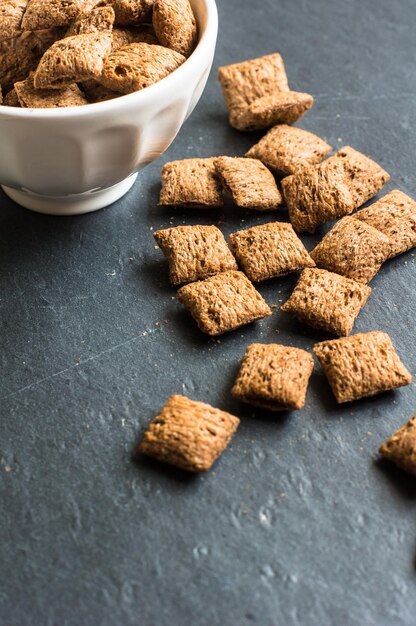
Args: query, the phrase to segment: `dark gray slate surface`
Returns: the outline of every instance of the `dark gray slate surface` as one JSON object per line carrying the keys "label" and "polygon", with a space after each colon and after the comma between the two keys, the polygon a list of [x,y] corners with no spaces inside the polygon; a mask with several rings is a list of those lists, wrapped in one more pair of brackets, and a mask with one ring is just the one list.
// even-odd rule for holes
{"label": "dark gray slate surface", "polygon": [[[275,311],[274,317],[215,341],[201,335],[168,286],[166,266],[151,237],[151,229],[186,223],[210,223],[225,215],[224,232],[269,219],[226,209],[221,213],[168,211],[157,207],[160,164],[149,166],[127,197],[109,210],[73,219],[43,217],[23,210],[0,196],[0,312],[1,316],[0,469],[0,624],[6,626],[143,626],[342,625],[413,626],[416,618],[416,483],[396,469],[376,462],[379,442],[415,413],[414,386],[349,406],[337,407],[317,366],[304,412],[278,416],[249,410],[230,400],[229,389],[245,346],[252,341],[280,341],[307,348],[324,336]],[[264,0],[259,5],[245,0],[221,0],[217,65],[278,50],[284,55],[292,87],[315,94],[317,104],[301,123],[338,146],[348,144],[373,156],[393,175],[388,190],[397,186],[416,196],[415,167],[416,121],[415,9],[413,0]],[[166,398],[178,391],[241,415],[242,425],[232,445],[209,475],[197,479],[131,456],[140,434]],[[415,288],[414,255],[410,253],[390,262],[373,282],[374,294],[356,324],[356,331],[387,330],[409,368],[415,372]],[[164,159],[244,153],[254,139],[228,128],[220,91],[213,74],[201,103]],[[280,303],[296,283],[293,276],[260,286],[269,303]],[[310,248],[315,238],[304,239]]]}

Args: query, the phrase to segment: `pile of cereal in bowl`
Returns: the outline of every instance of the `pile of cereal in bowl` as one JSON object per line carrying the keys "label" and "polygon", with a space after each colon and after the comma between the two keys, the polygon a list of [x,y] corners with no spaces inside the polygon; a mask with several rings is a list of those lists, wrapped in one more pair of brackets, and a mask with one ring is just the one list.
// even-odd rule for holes
{"label": "pile of cereal in bowl", "polygon": [[30,108],[49,108],[86,105],[111,99],[143,89],[161,80],[174,71],[188,58],[195,48],[198,32],[195,18],[189,0],[3,0],[0,10],[0,105]]}

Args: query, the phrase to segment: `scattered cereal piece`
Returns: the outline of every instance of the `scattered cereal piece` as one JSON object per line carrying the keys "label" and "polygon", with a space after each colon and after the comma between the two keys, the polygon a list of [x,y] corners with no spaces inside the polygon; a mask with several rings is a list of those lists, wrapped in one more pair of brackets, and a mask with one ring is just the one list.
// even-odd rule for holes
{"label": "scattered cereal piece", "polygon": [[238,375],[232,390],[232,395],[243,402],[274,411],[293,409],[300,409],[304,407],[308,382],[314,366],[313,357],[307,351],[277,344],[251,344],[247,349]]}
{"label": "scattered cereal piece", "polygon": [[362,283],[366,284],[376,275],[382,264],[389,258],[390,246],[388,238],[378,230],[367,224],[351,216],[340,219],[310,254],[318,267],[337,273]]}
{"label": "scattered cereal piece", "polygon": [[33,82],[33,73],[24,81],[15,83],[15,90],[21,107],[30,108],[51,108],[75,106],[80,106],[88,104],[88,102],[77,85],[75,83],[61,89],[35,89]]}
{"label": "scattered cereal piece", "polygon": [[155,0],[154,5],[152,22],[157,37],[161,44],[187,57],[191,54],[195,46],[197,37],[197,27],[195,17],[191,6],[189,0]]}
{"label": "scattered cereal piece", "polygon": [[131,43],[111,53],[106,59],[100,81],[108,88],[117,92],[130,93],[143,89],[159,81],[175,70],[185,61],[185,57],[178,53],[165,47],[143,43]]}
{"label": "scattered cereal piece", "polygon": [[251,60],[219,68],[219,78],[223,91],[226,104],[230,114],[230,122],[233,127],[235,122],[244,111],[258,99],[283,91],[289,91],[288,83],[283,60],[280,54],[276,53]]}
{"label": "scattered cereal piece", "polygon": [[66,33],[66,37],[71,36],[112,31],[113,26],[115,19],[115,14],[113,9],[108,6],[95,8],[87,14],[83,13],[76,21],[71,24]]}
{"label": "scattered cereal piece", "polygon": [[409,250],[416,246],[416,202],[411,198],[399,190],[393,190],[379,201],[360,211],[354,214],[354,218],[358,219],[382,232],[389,238],[390,244],[390,259]]}
{"label": "scattered cereal piece", "polygon": [[305,269],[302,274],[289,300],[281,307],[282,311],[294,314],[299,320],[316,328],[321,328],[338,335],[349,335],[356,319],[371,293],[371,288],[355,281],[321,269]]}
{"label": "scattered cereal piece", "polygon": [[338,151],[335,155],[318,165],[307,167],[295,174],[282,180],[283,192],[289,212],[290,218],[296,232],[314,232],[317,226],[331,220],[351,213],[377,193],[389,179],[389,175],[376,163],[364,155],[347,146]]}
{"label": "scattered cereal piece", "polygon": [[381,332],[369,332],[357,334],[349,337],[318,343],[313,349],[323,368],[338,403],[344,403],[375,395],[385,391],[391,390],[411,383],[412,377],[401,361],[394,348],[388,334]]}
{"label": "scattered cereal piece", "polygon": [[287,176],[295,173],[303,167],[319,163],[333,148],[319,137],[303,129],[283,124],[274,127],[255,145],[250,149],[246,156],[252,158],[259,159],[264,165],[277,174],[281,176]]}
{"label": "scattered cereal piece", "polygon": [[234,271],[228,271],[214,276],[203,281],[187,285],[178,290],[177,296],[180,302],[188,308],[196,321],[201,331],[213,336],[229,332],[254,321],[272,314],[271,310],[262,297],[242,272]]}
{"label": "scattered cereal piece", "polygon": [[277,209],[282,203],[282,197],[279,191],[275,180],[272,174],[259,160],[244,158],[221,157],[214,160],[215,167],[225,189],[231,196],[235,204],[239,207],[249,209],[253,209],[261,211]]}
{"label": "scattered cereal piece", "polygon": [[280,276],[308,267],[314,267],[315,263],[310,256],[290,224],[277,222],[256,226],[230,235],[230,244],[240,266],[251,281],[261,281]]}
{"label": "scattered cereal piece", "polygon": [[58,88],[77,82],[98,78],[103,70],[104,60],[111,47],[111,33],[92,33],[67,37],[54,43],[43,56],[34,75],[34,87],[47,89]]}
{"label": "scattered cereal piece", "polygon": [[242,131],[250,131],[266,129],[280,123],[289,124],[293,123],[303,116],[303,114],[313,106],[313,97],[309,94],[291,91],[286,92],[279,92],[259,98],[247,107],[238,112],[235,112],[231,117],[231,125],[235,128]]}
{"label": "scattered cereal piece", "polygon": [[189,159],[171,162],[164,165],[162,169],[162,188],[160,196],[160,205],[167,205],[191,207],[217,207],[222,206],[224,202],[222,192],[222,186],[216,171],[213,158],[205,159]]}
{"label": "scattered cereal piece", "polygon": [[0,83],[5,93],[13,89],[15,82],[21,81],[26,79],[30,71],[35,70],[41,57],[46,50],[61,35],[61,31],[55,29],[35,32],[25,32],[17,37],[4,41],[0,39]]}
{"label": "scattered cereal piece", "polygon": [[382,444],[379,451],[386,458],[393,462],[398,466],[411,474],[416,475],[416,417],[412,417],[408,423],[395,432],[393,436]]}
{"label": "scattered cereal piece", "polygon": [[151,422],[138,447],[139,452],[163,462],[171,464],[188,471],[197,472],[203,472],[209,470],[213,464],[226,448],[238,427],[240,421],[237,417],[201,402],[194,401],[180,395],[173,395],[169,399],[157,417]]}
{"label": "scattered cereal piece", "polygon": [[2,0],[0,8],[0,41],[3,42],[19,35],[21,31],[21,21],[27,5],[28,0]]}
{"label": "scattered cereal piece", "polygon": [[154,237],[169,263],[171,285],[176,285],[201,280],[213,275],[230,270],[238,270],[237,264],[227,245],[223,235],[216,226],[181,226],[155,232]]}
{"label": "scattered cereal piece", "polygon": [[21,24],[22,29],[26,31],[34,31],[68,25],[75,20],[81,15],[83,7],[83,0],[29,0]]}

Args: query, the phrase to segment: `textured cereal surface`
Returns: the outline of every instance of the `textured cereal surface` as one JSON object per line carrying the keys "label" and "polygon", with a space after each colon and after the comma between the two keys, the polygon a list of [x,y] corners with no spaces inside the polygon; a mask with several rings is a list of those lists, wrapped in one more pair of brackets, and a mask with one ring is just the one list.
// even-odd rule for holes
{"label": "textured cereal surface", "polygon": [[158,45],[159,43],[152,26],[147,25],[143,25],[136,28],[120,28],[122,27],[113,28],[112,33],[112,53],[130,43],[145,43],[153,45]]}
{"label": "textured cereal surface", "polygon": [[409,250],[416,246],[416,201],[399,190],[394,190],[378,201],[366,208],[354,214],[354,218],[358,219],[375,228],[384,234],[389,238],[390,246],[390,259]]}
{"label": "textured cereal surface", "polygon": [[33,73],[24,81],[15,83],[15,89],[20,106],[26,108],[56,108],[74,106],[80,106],[88,104],[88,101],[77,85],[73,84],[61,89],[35,89],[33,81]]}
{"label": "textured cereal surface", "polygon": [[104,60],[111,47],[111,33],[92,33],[67,37],[54,43],[43,56],[35,72],[34,81],[36,88],[57,88],[77,82],[98,78],[103,70]]}
{"label": "textured cereal surface", "polygon": [[204,279],[210,276],[229,270],[238,270],[237,264],[227,245],[223,235],[216,226],[181,226],[155,232],[154,238],[169,262],[170,280],[173,285],[181,284]]}
{"label": "textured cereal surface", "polygon": [[28,2],[28,0],[2,0],[0,7],[0,42],[13,38],[19,35],[21,28],[21,21]]}
{"label": "textured cereal surface", "polygon": [[59,29],[34,32],[25,32],[17,37],[4,41],[0,39],[0,83],[5,93],[12,89],[15,82],[25,80],[31,71],[36,69],[39,61],[43,54],[56,39],[60,37],[62,33]]}
{"label": "textured cereal surface", "polygon": [[269,96],[281,91],[289,91],[287,78],[283,60],[280,54],[274,53],[259,58],[225,66],[219,68],[219,80],[221,84],[226,104],[230,114],[234,117],[243,111],[256,100],[265,96]]}
{"label": "textured cereal surface", "polygon": [[83,0],[29,0],[21,24],[23,30],[29,31],[33,31],[69,25],[73,21],[81,15],[83,7]]}
{"label": "textured cereal surface", "polygon": [[145,88],[159,81],[178,68],[185,60],[184,56],[174,51],[161,46],[142,43],[131,43],[111,53],[105,62],[100,81],[108,88],[121,93],[131,93]]}
{"label": "textured cereal surface", "polygon": [[279,124],[273,128],[256,144],[250,149],[246,155],[248,157],[258,159],[267,167],[278,175],[283,176],[288,176],[295,173],[306,166],[316,164],[322,161],[327,154],[332,150],[332,147],[316,135],[303,129],[285,124]]}
{"label": "textured cereal surface", "polygon": [[411,474],[416,475],[416,417],[413,417],[403,426],[398,430],[386,441],[380,446],[380,453],[386,458],[393,462],[398,466]]}
{"label": "textured cereal surface", "polygon": [[304,350],[276,344],[251,344],[247,349],[236,380],[232,389],[232,395],[243,402],[271,410],[300,409],[304,407],[308,383],[314,366],[313,356]]}
{"label": "textured cereal surface", "polygon": [[97,5],[100,6],[108,6],[112,7],[115,13],[115,23],[119,26],[136,26],[143,22],[151,19],[152,9],[154,4],[153,0],[98,0]]}
{"label": "textured cereal surface", "polygon": [[318,226],[338,217],[348,215],[375,195],[389,179],[389,176],[377,163],[348,146],[338,151],[335,155],[318,165],[308,167],[282,181],[283,194],[289,211],[289,215],[296,232],[314,232]]}
{"label": "textured cereal surface", "polygon": [[16,107],[20,107],[20,104],[15,88],[11,90],[4,96],[3,101],[3,105],[8,106]]}
{"label": "textured cereal surface", "polygon": [[230,245],[240,266],[251,281],[261,281],[280,276],[308,267],[314,267],[315,263],[298,237],[290,224],[277,222],[268,223],[237,232],[230,235]]}
{"label": "textured cereal surface", "polygon": [[273,210],[282,204],[282,197],[272,174],[259,160],[245,158],[219,157],[214,160],[215,167],[225,189],[231,196],[233,201],[238,207],[263,211],[264,210]]}
{"label": "textured cereal surface", "polygon": [[367,301],[371,293],[371,288],[365,285],[331,272],[315,268],[304,270],[289,300],[281,306],[281,310],[292,314],[301,321],[313,327],[326,330],[332,333],[342,336],[349,335],[359,313]]}
{"label": "textured cereal surface", "polygon": [[388,237],[378,230],[369,225],[350,216],[338,221],[311,253],[313,259],[318,267],[332,271],[362,283],[368,283],[377,273],[382,265],[388,258],[390,254],[390,246]]}
{"label": "textured cereal surface", "polygon": [[228,445],[240,422],[239,418],[201,402],[191,400],[183,396],[175,395],[170,397],[158,416],[152,421],[139,444],[138,452],[191,472],[203,472],[209,470]]}
{"label": "textured cereal surface", "polygon": [[189,0],[155,0],[152,21],[156,35],[161,44],[187,57],[191,54],[195,46],[197,38],[197,26],[195,17],[191,6]]}
{"label": "textured cereal surface", "polygon": [[385,332],[375,332],[361,333],[348,337],[319,343],[315,345],[313,350],[323,368],[338,403],[342,403],[356,400],[400,387],[411,383],[412,377],[401,361],[393,346],[389,336]]}
{"label": "textured cereal surface", "polygon": [[234,271],[228,271],[199,282],[184,286],[178,291],[177,296],[180,302],[186,306],[196,321],[201,331],[213,336],[222,334],[272,314],[270,308],[248,279],[242,272]]}
{"label": "textured cereal surface", "polygon": [[66,36],[71,36],[81,34],[87,34],[105,32],[111,31],[115,20],[115,15],[114,10],[110,7],[105,6],[93,9],[92,11],[86,14],[81,14],[80,18],[79,18],[71,24],[66,33]]}
{"label": "textured cereal surface", "polygon": [[291,124],[297,121],[308,110],[313,106],[313,97],[309,94],[291,91],[273,93],[259,98],[243,109],[233,109],[230,113],[230,123],[234,128],[244,131],[250,131],[266,129],[277,124]]}
{"label": "textured cereal surface", "polygon": [[161,171],[162,181],[162,187],[160,195],[160,205],[166,205],[192,207],[218,207],[224,205],[221,183],[215,167],[213,158],[206,159],[189,159],[171,162],[165,164]]}

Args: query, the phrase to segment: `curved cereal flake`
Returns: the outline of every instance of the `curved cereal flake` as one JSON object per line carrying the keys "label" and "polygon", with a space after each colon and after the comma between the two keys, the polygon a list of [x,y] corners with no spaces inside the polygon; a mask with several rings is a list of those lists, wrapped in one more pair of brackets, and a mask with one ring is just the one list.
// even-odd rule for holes
{"label": "curved cereal flake", "polygon": [[160,46],[141,43],[132,43],[110,54],[105,62],[100,82],[108,88],[121,93],[131,93],[145,88],[159,81],[178,68],[185,60],[184,56],[174,51]]}
{"label": "curved cereal flake", "polygon": [[111,35],[102,33],[79,35],[65,38],[52,45],[43,56],[35,73],[34,82],[36,88],[57,88],[77,82],[99,77],[102,71],[105,57],[111,46]]}
{"label": "curved cereal flake", "polygon": [[83,15],[70,26],[66,34],[67,37],[82,34],[87,34],[105,32],[111,32],[115,19],[115,15],[114,10],[110,7],[101,7],[92,10],[90,13]]}
{"label": "curved cereal flake", "polygon": [[69,24],[80,16],[83,9],[83,0],[29,0],[25,13],[22,20],[22,30],[31,31],[69,25]]}
{"label": "curved cereal flake", "polygon": [[194,49],[197,37],[197,27],[195,17],[190,4],[188,0],[156,0],[154,5],[153,16],[153,25],[157,36],[161,44],[188,57]]}
{"label": "curved cereal flake", "polygon": [[17,36],[21,29],[21,21],[27,4],[27,0],[2,0],[0,7],[0,42]]}

